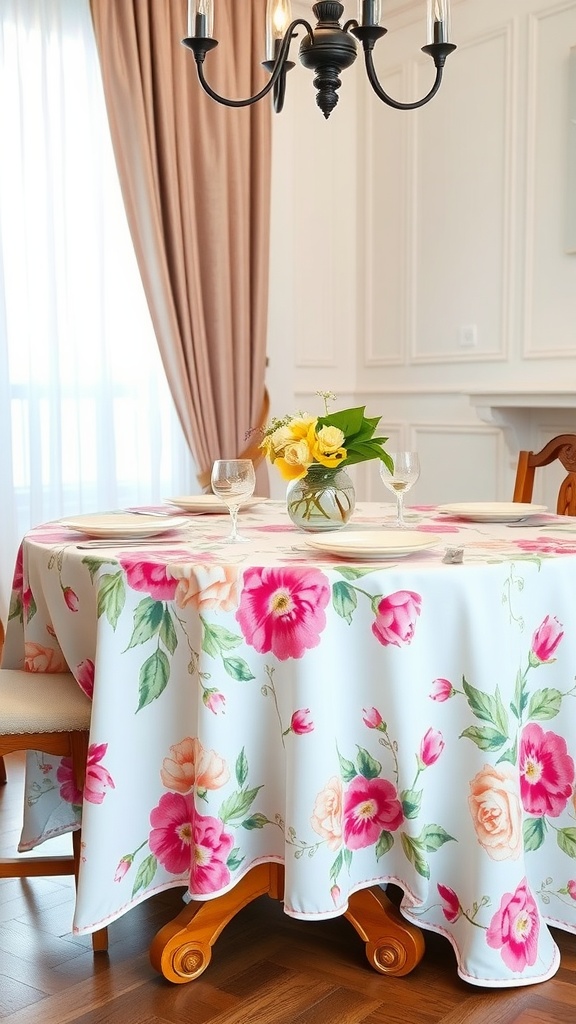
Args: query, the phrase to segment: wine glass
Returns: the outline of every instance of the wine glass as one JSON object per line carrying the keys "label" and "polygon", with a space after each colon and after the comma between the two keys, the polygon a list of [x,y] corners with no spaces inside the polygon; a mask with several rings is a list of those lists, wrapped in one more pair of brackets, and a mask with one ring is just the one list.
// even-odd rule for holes
{"label": "wine glass", "polygon": [[247,459],[235,459],[233,460],[218,460],[214,462],[211,475],[211,484],[214,494],[228,507],[232,522],[231,532],[225,539],[225,543],[235,543],[242,542],[247,539],[240,536],[237,531],[237,516],[241,504],[253,494],[255,486],[255,474],[253,462]]}
{"label": "wine glass", "polygon": [[389,454],[393,462],[393,471],[390,471],[384,462],[380,462],[380,475],[386,487],[395,493],[397,508],[395,527],[403,528],[407,526],[404,517],[404,495],[417,480],[420,474],[419,453],[412,451],[402,451]]}

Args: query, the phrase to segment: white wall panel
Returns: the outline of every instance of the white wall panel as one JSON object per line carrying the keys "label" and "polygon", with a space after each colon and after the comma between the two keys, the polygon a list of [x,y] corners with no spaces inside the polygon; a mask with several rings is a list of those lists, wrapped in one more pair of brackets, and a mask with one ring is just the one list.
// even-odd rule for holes
{"label": "white wall panel", "polygon": [[568,181],[570,47],[576,45],[576,3],[564,2],[535,11],[529,20],[529,86],[527,111],[528,133],[528,165],[525,303],[525,357],[547,359],[576,353],[576,254],[566,254],[567,219],[569,214],[568,189],[576,189],[576,183]]}
{"label": "white wall panel", "polygon": [[[418,114],[415,157],[416,165],[415,203],[416,219],[414,302],[415,310],[412,349],[414,362],[505,357],[510,247],[510,211],[507,186],[510,161],[509,149],[512,130],[511,86],[512,28],[507,25],[468,41],[451,56],[445,74],[451,78],[450,93],[442,93]],[[461,330],[468,325],[476,329],[476,344],[463,348]],[[430,72],[423,62],[419,66],[422,92]]]}

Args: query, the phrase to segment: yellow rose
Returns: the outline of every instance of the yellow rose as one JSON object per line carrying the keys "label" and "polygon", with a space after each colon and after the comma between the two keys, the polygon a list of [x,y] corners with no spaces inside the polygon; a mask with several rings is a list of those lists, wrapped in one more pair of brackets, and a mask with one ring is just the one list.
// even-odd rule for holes
{"label": "yellow rose", "polygon": [[309,435],[310,430],[315,431],[315,427],[317,422],[317,418],[307,417],[294,417],[287,426],[287,428],[290,433],[290,439],[296,441],[306,439]]}
{"label": "yellow rose", "polygon": [[316,434],[318,444],[323,455],[327,455],[335,453],[343,447],[345,436],[342,430],[334,426],[323,426]]}
{"label": "yellow rose", "polygon": [[311,464],[313,460],[308,444],[306,440],[300,440],[287,445],[284,451],[283,456],[276,459],[275,464],[284,479],[289,480],[299,479],[305,475],[308,468]]}

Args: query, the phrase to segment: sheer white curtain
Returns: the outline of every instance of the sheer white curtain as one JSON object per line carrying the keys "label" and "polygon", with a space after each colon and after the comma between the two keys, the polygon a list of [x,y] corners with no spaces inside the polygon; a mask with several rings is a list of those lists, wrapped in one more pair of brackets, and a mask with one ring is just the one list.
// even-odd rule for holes
{"label": "sheer white curtain", "polygon": [[0,615],[5,618],[18,541],[28,527],[66,514],[123,507],[128,504],[154,502],[171,495],[196,492],[195,469],[174,411],[157,349],[126,222],[110,140],[88,0],[0,0],[0,424]]}

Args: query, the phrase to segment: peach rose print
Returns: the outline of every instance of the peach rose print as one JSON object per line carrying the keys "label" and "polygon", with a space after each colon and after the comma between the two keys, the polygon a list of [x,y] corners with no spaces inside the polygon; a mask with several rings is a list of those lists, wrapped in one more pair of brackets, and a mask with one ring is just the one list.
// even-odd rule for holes
{"label": "peach rose print", "polygon": [[239,605],[239,577],[237,567],[229,565],[207,564],[196,564],[190,565],[177,564],[169,568],[170,575],[178,581],[175,594],[175,603],[182,608],[188,606],[201,613],[208,610],[234,611]]}
{"label": "peach rose print", "polygon": [[520,798],[518,772],[511,766],[503,765],[498,769],[487,764],[470,782],[469,808],[478,841],[491,859],[498,861],[518,858],[522,848],[522,808]]}
{"label": "peach rose print", "polygon": [[230,777],[230,773],[226,761],[213,750],[206,750],[196,737],[187,737],[179,743],[170,747],[170,756],[164,759],[160,774],[163,784],[167,789],[184,794],[196,787],[199,792],[218,789],[227,783]]}
{"label": "peach rose print", "polygon": [[329,780],[326,786],[317,796],[311,820],[313,830],[323,838],[331,850],[338,850],[342,844],[342,823],[343,801],[342,785],[340,779],[335,776]]}
{"label": "peach rose print", "polygon": [[25,644],[25,665],[26,671],[42,673],[60,673],[68,671],[68,666],[60,649],[51,648],[28,640]]}

